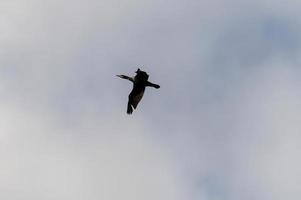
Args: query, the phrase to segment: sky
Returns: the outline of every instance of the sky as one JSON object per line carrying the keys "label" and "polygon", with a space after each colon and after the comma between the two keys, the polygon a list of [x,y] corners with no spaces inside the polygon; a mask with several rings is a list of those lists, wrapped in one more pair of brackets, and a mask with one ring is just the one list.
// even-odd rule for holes
{"label": "sky", "polygon": [[[301,102],[301,58],[301,26],[300,2],[293,0],[286,1],[276,0],[212,0],[142,0],[51,0],[0,0],[0,199],[11,200],[121,200],[154,200],[267,200],[300,199],[301,171]],[[131,116],[126,114],[127,97],[132,87],[131,83],[117,78],[116,74],[134,75],[138,67],[147,72],[151,81],[162,86],[159,90],[148,88],[138,107]]]}

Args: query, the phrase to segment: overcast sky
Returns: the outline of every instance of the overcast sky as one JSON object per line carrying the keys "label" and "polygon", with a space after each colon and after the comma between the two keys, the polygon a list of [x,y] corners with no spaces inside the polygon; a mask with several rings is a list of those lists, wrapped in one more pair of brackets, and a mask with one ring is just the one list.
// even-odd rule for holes
{"label": "overcast sky", "polygon": [[[301,36],[301,5],[298,1],[262,0],[165,0],[51,0],[0,0],[0,199],[9,200],[211,200],[299,200],[301,196],[301,78],[300,58]],[[138,67],[150,73],[150,81],[162,85],[159,90],[148,88],[137,110],[130,116],[126,114],[127,96],[131,89],[131,83],[117,78],[116,74],[134,75]]]}

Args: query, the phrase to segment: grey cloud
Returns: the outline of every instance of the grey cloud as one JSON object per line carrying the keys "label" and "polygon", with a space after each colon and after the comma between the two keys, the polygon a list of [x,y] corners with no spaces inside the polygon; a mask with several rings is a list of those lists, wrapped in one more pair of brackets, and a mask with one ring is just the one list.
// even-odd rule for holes
{"label": "grey cloud", "polygon": [[[300,16],[296,10],[298,3],[289,2],[283,7],[276,1],[257,1],[253,2],[223,1],[110,1],[31,1],[26,2],[16,1],[2,1],[0,7],[2,15],[0,22],[3,32],[0,37],[0,71],[1,143],[0,153],[2,161],[0,176],[0,198],[5,199],[142,199],[285,199],[299,199],[300,195],[297,186],[300,182],[299,135],[299,78],[300,31],[298,27]],[[148,90],[135,115],[128,117],[125,113],[126,100],[132,85],[115,78],[116,73],[132,74],[140,66],[150,73],[150,78],[162,86],[160,90]]]}

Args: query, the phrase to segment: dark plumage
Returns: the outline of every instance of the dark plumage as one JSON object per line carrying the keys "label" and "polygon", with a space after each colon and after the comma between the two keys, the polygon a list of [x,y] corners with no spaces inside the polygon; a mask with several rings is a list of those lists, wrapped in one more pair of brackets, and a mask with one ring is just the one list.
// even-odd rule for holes
{"label": "dark plumage", "polygon": [[123,75],[117,75],[118,77],[129,80],[132,82],[133,82],[133,88],[130,94],[129,93],[129,98],[127,108],[127,114],[132,114],[133,110],[133,108],[136,109],[138,104],[142,98],[145,90],[145,87],[150,86],[148,87],[153,87],[157,89],[161,87],[160,86],[156,84],[154,84],[148,81],[149,76],[146,72],[142,71],[138,68],[137,72],[136,70],[136,75],[134,78]]}

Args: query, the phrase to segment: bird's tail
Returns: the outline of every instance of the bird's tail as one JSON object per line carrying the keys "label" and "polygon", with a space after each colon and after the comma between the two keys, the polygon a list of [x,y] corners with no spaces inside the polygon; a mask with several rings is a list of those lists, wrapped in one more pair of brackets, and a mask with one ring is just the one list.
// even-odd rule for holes
{"label": "bird's tail", "polygon": [[127,114],[132,114],[133,110],[132,106],[129,102],[127,106]]}

